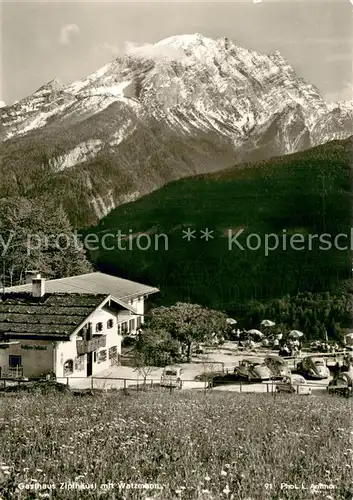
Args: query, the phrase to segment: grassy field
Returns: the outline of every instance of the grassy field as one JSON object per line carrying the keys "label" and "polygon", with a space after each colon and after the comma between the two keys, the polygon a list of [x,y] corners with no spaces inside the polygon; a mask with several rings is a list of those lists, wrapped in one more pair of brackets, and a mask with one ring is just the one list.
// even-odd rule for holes
{"label": "grassy field", "polygon": [[[352,450],[351,401],[328,396],[307,398],[281,396],[187,393],[164,394],[156,392],[126,395],[112,394],[78,397],[70,394],[46,396],[27,395],[2,399],[0,414],[0,447],[1,451],[0,482],[0,497],[6,499],[28,499],[53,498],[62,500],[71,499],[213,499],[263,500],[268,499],[351,499],[353,492],[350,480],[352,469]],[[25,490],[23,485],[44,484],[55,484],[57,489]],[[96,485],[94,489],[78,490],[79,482]],[[76,483],[76,490],[59,489],[65,483]],[[309,489],[316,484],[316,491]],[[150,488],[140,486],[150,484]]]}

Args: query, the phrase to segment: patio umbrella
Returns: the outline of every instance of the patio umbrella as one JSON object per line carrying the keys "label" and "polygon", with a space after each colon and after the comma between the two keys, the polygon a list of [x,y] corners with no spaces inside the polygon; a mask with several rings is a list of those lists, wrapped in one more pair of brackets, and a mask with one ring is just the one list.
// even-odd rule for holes
{"label": "patio umbrella", "polygon": [[353,343],[353,333],[349,333],[344,336],[344,341],[346,345],[352,345]]}
{"label": "patio umbrella", "polygon": [[301,332],[297,330],[293,330],[289,333],[289,337],[297,339],[305,335]]}
{"label": "patio umbrella", "polygon": [[275,326],[275,322],[266,319],[261,322],[261,326],[269,327],[274,326]]}
{"label": "patio umbrella", "polygon": [[232,325],[237,324],[237,321],[235,319],[231,318],[227,318],[226,321],[226,323]]}

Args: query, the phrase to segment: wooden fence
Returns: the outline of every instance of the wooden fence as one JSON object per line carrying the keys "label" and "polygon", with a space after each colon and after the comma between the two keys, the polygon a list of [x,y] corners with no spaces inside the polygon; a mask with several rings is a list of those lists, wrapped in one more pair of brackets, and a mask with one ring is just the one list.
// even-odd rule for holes
{"label": "wooden fence", "polygon": [[[161,386],[161,379],[126,378],[112,377],[99,377],[93,376],[88,378],[80,377],[65,377],[57,378],[56,381],[67,386],[74,391],[99,390],[134,390],[138,391],[155,390],[168,390],[171,392],[179,389],[202,390],[206,392],[220,388],[221,390],[244,393],[265,393],[276,394],[276,386],[281,381],[275,380],[259,383],[229,382],[214,386],[211,379],[211,381],[182,380],[180,388],[173,384]],[[44,379],[32,378],[27,380],[8,378],[0,378],[0,389],[3,390],[8,387],[27,385],[34,382],[45,381]],[[305,386],[315,390],[325,390],[327,385],[308,382]],[[295,389],[299,394],[300,390],[299,388],[305,384],[299,384]]]}

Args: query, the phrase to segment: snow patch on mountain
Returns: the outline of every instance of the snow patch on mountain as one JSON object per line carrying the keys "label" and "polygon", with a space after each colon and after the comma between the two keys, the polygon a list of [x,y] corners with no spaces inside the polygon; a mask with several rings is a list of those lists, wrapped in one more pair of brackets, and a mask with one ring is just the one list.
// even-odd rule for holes
{"label": "snow patch on mountain", "polygon": [[56,108],[46,112],[40,112],[28,118],[22,115],[13,118],[12,123],[13,127],[6,133],[6,140],[19,135],[23,135],[33,130],[44,127],[48,122],[51,117],[57,114],[59,109],[60,111],[64,110],[66,106],[62,106],[59,108]]}
{"label": "snow patch on mountain", "polygon": [[115,205],[113,197],[111,190],[104,198],[100,195],[95,195],[90,201],[91,204],[98,219],[100,219],[107,215],[111,210],[115,208]]}
{"label": "snow patch on mountain", "polygon": [[124,81],[114,85],[107,85],[96,87],[90,88],[85,92],[82,93],[83,97],[87,96],[96,95],[94,96],[101,95],[119,97],[125,97],[124,89],[131,85],[132,81]]}
{"label": "snow patch on mountain", "polygon": [[94,157],[102,148],[103,141],[96,139],[92,139],[92,140],[81,143],[66,154],[58,156],[49,160],[49,164],[55,172],[66,170],[64,169],[70,168],[76,165],[84,162],[89,159]]}
{"label": "snow patch on mountain", "polygon": [[109,144],[112,146],[116,146],[120,144],[123,140],[135,130],[136,130],[136,127],[132,125],[132,121],[130,120],[118,130],[112,134]]}

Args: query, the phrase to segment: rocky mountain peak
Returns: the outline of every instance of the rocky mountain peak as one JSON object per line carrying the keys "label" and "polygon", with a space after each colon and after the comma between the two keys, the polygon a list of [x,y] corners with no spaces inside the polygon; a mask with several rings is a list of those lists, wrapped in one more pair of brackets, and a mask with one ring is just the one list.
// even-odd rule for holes
{"label": "rocky mountain peak", "polygon": [[56,77],[45,84],[43,85],[34,92],[34,94],[40,94],[53,92],[62,89],[63,85]]}
{"label": "rocky mountain peak", "polygon": [[[156,43],[130,47],[127,52],[82,80],[63,86],[55,79],[48,82],[31,95],[12,106],[0,109],[1,130],[4,150],[12,149],[12,139],[17,156],[30,160],[31,152],[44,152],[40,157],[47,158],[48,169],[57,172],[70,169],[75,180],[76,165],[84,166],[84,179],[93,201],[85,210],[93,211],[99,218],[116,205],[147,193],[166,182],[187,175],[220,169],[244,160],[265,159],[272,156],[291,153],[335,139],[342,139],[349,136],[353,127],[353,107],[349,104],[327,104],[318,90],[296,73],[289,63],[278,51],[269,56],[242,47],[225,37],[214,40],[198,33],[169,37]],[[109,173],[102,183],[101,172]],[[38,158],[34,157],[33,164],[38,165]],[[129,188],[121,179],[128,179]]]}

